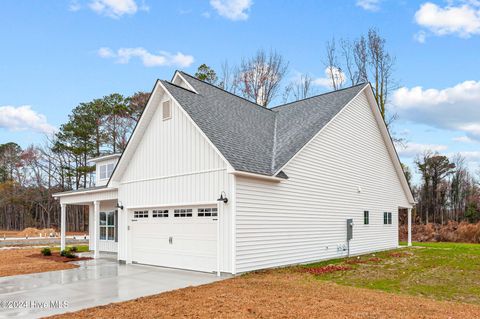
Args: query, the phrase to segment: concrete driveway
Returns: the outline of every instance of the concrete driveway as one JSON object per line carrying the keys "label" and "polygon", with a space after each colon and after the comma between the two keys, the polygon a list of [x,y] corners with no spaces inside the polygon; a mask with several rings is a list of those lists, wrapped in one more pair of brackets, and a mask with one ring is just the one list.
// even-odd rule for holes
{"label": "concrete driveway", "polygon": [[221,279],[213,274],[209,274],[141,265],[119,265],[116,260],[108,259],[99,259],[79,262],[80,267],[75,269],[6,277],[0,277],[0,318],[35,318],[68,312],[116,302],[124,301],[190,286],[195,286],[210,283]]}

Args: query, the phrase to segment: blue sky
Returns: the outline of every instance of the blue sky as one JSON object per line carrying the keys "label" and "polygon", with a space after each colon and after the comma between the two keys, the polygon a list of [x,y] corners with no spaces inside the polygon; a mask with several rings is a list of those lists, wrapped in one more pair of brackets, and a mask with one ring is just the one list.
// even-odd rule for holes
{"label": "blue sky", "polygon": [[[392,94],[392,106],[399,116],[394,128],[395,134],[406,139],[408,147],[399,149],[402,160],[411,164],[416,153],[428,148],[450,155],[459,152],[466,156],[472,169],[476,169],[480,161],[480,0],[422,1],[364,0],[321,1],[201,0],[165,1],[151,0],[16,1],[2,1],[0,37],[0,143],[14,141],[25,147],[32,143],[41,143],[46,132],[50,132],[65,122],[70,111],[79,103],[115,92],[127,95],[140,90],[150,91],[157,78],[170,79],[176,68],[192,73],[203,62],[219,70],[222,62],[238,63],[243,56],[251,56],[258,48],[275,49],[290,62],[289,80],[298,72],[308,73],[317,78],[324,77],[325,42],[333,37],[354,39],[374,26],[387,40],[388,49],[397,57],[395,75],[400,89]],[[318,92],[329,91],[326,87],[317,86]]]}

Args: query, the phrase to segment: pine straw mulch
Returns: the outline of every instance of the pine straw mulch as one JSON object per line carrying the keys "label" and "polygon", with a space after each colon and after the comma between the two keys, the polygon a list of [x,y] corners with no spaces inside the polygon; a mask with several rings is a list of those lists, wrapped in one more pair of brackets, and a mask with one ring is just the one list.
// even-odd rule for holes
{"label": "pine straw mulch", "polygon": [[333,283],[314,279],[314,276],[296,271],[280,270],[254,273],[198,287],[192,287],[134,300],[97,307],[53,317],[54,318],[336,318],[480,318],[480,307],[475,305],[436,301],[426,298],[392,294],[366,289],[343,286]]}
{"label": "pine straw mulch", "polygon": [[0,250],[0,277],[35,273],[59,270],[77,268],[78,266],[70,263],[53,261],[43,258],[35,258],[31,256],[39,253],[40,249],[6,249],[4,250]]}

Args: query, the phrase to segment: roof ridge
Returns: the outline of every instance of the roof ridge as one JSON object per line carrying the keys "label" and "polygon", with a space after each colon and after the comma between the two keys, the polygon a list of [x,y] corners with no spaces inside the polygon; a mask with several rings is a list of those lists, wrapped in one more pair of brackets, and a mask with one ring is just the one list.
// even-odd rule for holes
{"label": "roof ridge", "polygon": [[271,111],[271,108],[268,108],[260,105],[243,97],[240,96],[221,88],[211,83],[204,81],[201,80],[183,71],[179,70],[176,71],[187,76],[197,81],[199,81],[203,83],[213,87],[223,92],[233,96],[237,98],[241,99],[259,108]]}
{"label": "roof ridge", "polygon": [[286,106],[297,103],[314,98],[315,98],[326,95],[336,93],[350,89],[352,89],[356,87],[368,84],[370,82],[363,82],[349,87],[343,88],[336,90],[328,92],[323,93],[309,97],[305,98],[300,100],[294,101],[276,106],[269,109],[271,110],[285,106]]}
{"label": "roof ridge", "polygon": [[272,174],[275,174],[274,167],[275,169],[275,162],[276,156],[275,158],[276,153],[277,143],[277,127],[278,113],[276,113],[275,116],[274,123],[273,140],[272,151],[272,155],[271,168]]}
{"label": "roof ridge", "polygon": [[190,90],[176,84],[172,82],[170,82],[166,80],[159,80],[160,82],[165,83],[166,83],[175,87],[186,91],[193,94],[198,94]]}

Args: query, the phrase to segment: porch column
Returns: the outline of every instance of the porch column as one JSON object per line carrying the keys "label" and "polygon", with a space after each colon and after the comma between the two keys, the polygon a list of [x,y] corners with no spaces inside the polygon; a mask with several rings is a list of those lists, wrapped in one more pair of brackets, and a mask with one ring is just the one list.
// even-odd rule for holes
{"label": "porch column", "polygon": [[411,211],[412,213],[412,208],[408,208],[408,246],[412,246],[412,235],[411,237],[412,230],[412,226],[411,224],[412,220]]}
{"label": "porch column", "polygon": [[60,246],[61,251],[64,250],[65,250],[66,244],[65,233],[66,235],[66,204],[61,204],[61,222],[60,229],[61,243],[60,241],[61,247]]}
{"label": "porch column", "polygon": [[98,258],[99,256],[99,222],[100,202],[98,201],[94,201],[94,206],[93,229],[93,233],[94,253],[94,258]]}

